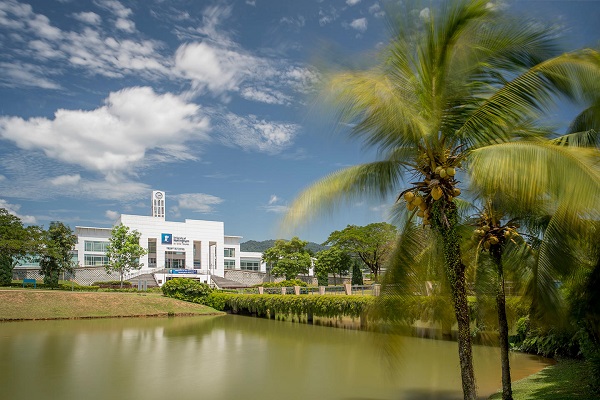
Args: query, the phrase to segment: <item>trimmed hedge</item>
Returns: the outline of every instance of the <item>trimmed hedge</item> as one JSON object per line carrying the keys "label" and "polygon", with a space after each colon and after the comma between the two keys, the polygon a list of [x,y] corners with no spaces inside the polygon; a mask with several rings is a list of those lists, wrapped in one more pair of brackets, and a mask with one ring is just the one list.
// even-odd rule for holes
{"label": "trimmed hedge", "polygon": [[[58,286],[51,286],[39,281],[38,280],[34,288],[38,289],[51,289],[55,290],[76,291],[98,291],[99,287],[97,286],[83,286],[76,283],[72,283],[69,281],[59,281]],[[9,287],[23,288],[23,280],[13,280]],[[34,287],[33,284],[27,283],[24,288],[29,288],[33,289]]]}
{"label": "trimmed hedge", "polygon": [[[92,286],[98,286],[102,288],[121,288],[121,282],[117,280],[112,280],[114,281],[102,281],[94,282],[93,281]],[[128,281],[123,281],[123,288],[130,288],[132,287],[132,283]]]}
{"label": "trimmed hedge", "polygon": [[197,281],[189,278],[176,278],[168,281],[160,288],[165,296],[187,301],[203,304],[204,298],[209,295],[212,291],[209,285]]}
{"label": "trimmed hedge", "polygon": [[306,287],[309,285],[307,283],[301,280],[297,279],[294,279],[290,280],[285,280],[280,282],[274,283],[276,282],[266,282],[254,285],[251,287],[262,287],[266,288],[279,287],[291,287],[295,286]]}

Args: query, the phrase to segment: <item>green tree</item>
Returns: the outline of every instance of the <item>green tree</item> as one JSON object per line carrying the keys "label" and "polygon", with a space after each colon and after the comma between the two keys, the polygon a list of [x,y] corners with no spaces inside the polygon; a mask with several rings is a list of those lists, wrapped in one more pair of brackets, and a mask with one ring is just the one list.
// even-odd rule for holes
{"label": "green tree", "polygon": [[[598,152],[553,145],[543,138],[534,124],[557,98],[555,94],[564,93],[574,99],[586,94],[585,86],[597,88],[600,81],[599,52],[589,49],[561,54],[554,32],[534,23],[507,18],[499,8],[490,7],[486,0],[467,1],[443,2],[441,11],[431,10],[429,18],[424,23],[405,12],[407,19],[393,25],[397,30],[374,67],[360,71],[339,72],[326,76],[324,90],[328,98],[339,105],[341,121],[353,127],[352,135],[379,149],[380,160],[347,168],[329,175],[302,192],[290,208],[286,224],[303,222],[345,200],[366,196],[385,199],[392,194],[407,201],[407,207],[395,206],[396,217],[407,219],[419,217],[424,226],[430,226],[441,244],[454,310],[458,325],[458,349],[464,398],[469,400],[477,398],[473,368],[470,323],[465,276],[465,265],[462,260],[459,211],[454,198],[462,193],[456,173],[461,170],[468,176],[468,181],[483,194],[502,192],[518,199],[524,207],[532,207],[544,196],[560,196],[563,201],[585,208],[593,206],[600,191],[600,177],[594,165]],[[404,254],[395,254],[406,262],[394,262],[396,268],[410,269],[410,249],[400,249]],[[400,242],[411,241],[404,235],[400,235]],[[409,176],[411,184],[404,183]]]}
{"label": "green tree", "polygon": [[5,208],[0,208],[0,285],[9,285],[12,280],[12,273],[14,268],[19,262],[19,261],[36,252],[41,240],[41,232],[38,226],[25,227],[19,218],[11,214]]}
{"label": "green tree", "polygon": [[124,275],[132,270],[136,270],[142,268],[143,264],[138,260],[148,252],[139,244],[141,233],[136,230],[130,232],[129,227],[120,224],[112,228],[106,253],[109,261],[105,268],[108,273],[115,272],[119,273],[121,285],[123,288],[123,283]]}
{"label": "green tree", "polygon": [[360,259],[370,270],[374,275],[376,281],[381,271],[381,268],[389,257],[393,248],[397,235],[397,230],[395,226],[385,222],[374,223],[364,226],[349,225],[341,231],[335,231],[330,234],[324,245],[331,245],[340,249]]}
{"label": "green tree", "polygon": [[266,250],[263,254],[262,260],[271,266],[271,274],[277,277],[284,276],[286,280],[294,279],[299,274],[306,274],[311,266],[311,255],[306,249],[307,241],[301,241],[298,237],[294,237],[289,241],[280,239],[275,242],[274,246]]}
{"label": "green tree", "polygon": [[314,270],[317,277],[332,274],[334,279],[334,285],[337,285],[336,276],[340,276],[347,273],[350,267],[351,259],[347,252],[344,251],[337,247],[331,247],[331,248],[319,251],[316,255],[316,259],[314,263]]}
{"label": "green tree", "polygon": [[364,284],[362,271],[360,267],[360,263],[356,258],[352,258],[352,279],[351,281],[352,285],[362,285]]}
{"label": "green tree", "polygon": [[76,263],[72,258],[72,251],[77,242],[77,237],[69,227],[58,221],[52,221],[48,229],[44,234],[44,247],[41,253],[39,262],[40,268],[40,272],[44,277],[44,283],[52,287],[57,287],[61,273],[69,272],[73,272]]}

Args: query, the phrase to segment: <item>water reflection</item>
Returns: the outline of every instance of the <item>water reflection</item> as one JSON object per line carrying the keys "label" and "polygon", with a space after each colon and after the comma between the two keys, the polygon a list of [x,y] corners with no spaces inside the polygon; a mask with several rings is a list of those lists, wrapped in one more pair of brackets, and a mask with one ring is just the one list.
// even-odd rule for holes
{"label": "water reflection", "polygon": [[[229,315],[213,317],[22,322],[0,324],[0,383],[2,398],[19,400],[32,398],[69,400],[118,398],[123,399],[261,399],[448,399],[461,398],[460,381],[456,343],[413,338],[403,338],[401,363],[391,368],[375,344],[388,339],[382,334]],[[500,387],[499,355],[496,348],[475,346],[474,353],[479,392],[483,398]],[[513,353],[511,363],[515,380],[545,365],[539,358]]]}

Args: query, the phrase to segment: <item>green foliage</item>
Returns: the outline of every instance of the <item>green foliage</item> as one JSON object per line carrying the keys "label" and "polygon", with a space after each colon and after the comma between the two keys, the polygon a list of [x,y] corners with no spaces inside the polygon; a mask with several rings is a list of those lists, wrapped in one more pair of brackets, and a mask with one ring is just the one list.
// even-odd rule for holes
{"label": "green foliage", "polygon": [[306,274],[311,266],[311,256],[306,248],[307,242],[301,240],[297,237],[293,237],[290,241],[281,240],[277,240],[274,246],[267,250],[263,254],[263,260],[271,266],[271,274],[277,277],[284,276],[286,280],[295,279],[298,274]]}
{"label": "green foliage", "polygon": [[362,271],[360,268],[360,264],[357,259],[353,259],[352,266],[352,279],[351,281],[352,285],[362,285],[364,284]]}
{"label": "green foliage", "polygon": [[291,287],[295,286],[306,287],[309,285],[307,283],[301,280],[297,279],[293,279],[289,280],[285,280],[280,282],[266,282],[259,284],[253,285],[253,287],[261,287],[261,286],[266,288],[281,287]]}
{"label": "green foliage", "polygon": [[374,223],[364,226],[349,225],[341,231],[336,231],[332,232],[324,244],[333,246],[360,259],[370,270],[374,275],[376,280],[380,272],[382,266],[388,259],[390,255],[397,236],[397,230],[395,226],[385,222]]}
{"label": "green foliage", "polygon": [[121,284],[128,287],[132,287],[132,283],[128,281],[120,282],[122,281],[116,281],[112,280],[114,281],[101,281],[93,282],[92,285],[94,286],[98,286],[102,288],[108,288],[121,287]]}
{"label": "green foliage", "polygon": [[212,291],[209,285],[187,278],[176,278],[168,281],[161,287],[162,291],[165,296],[171,297],[182,300],[204,304],[203,302],[205,297],[209,295]]}
{"label": "green foliage", "polygon": [[314,263],[314,270],[317,277],[321,282],[330,274],[333,274],[334,278],[334,284],[336,281],[336,276],[340,276],[348,273],[351,261],[350,255],[338,247],[334,246],[332,247],[321,251],[316,254],[316,259]]}
{"label": "green foliage", "polygon": [[59,276],[64,272],[72,272],[76,264],[72,259],[71,252],[77,241],[77,237],[69,227],[58,221],[52,221],[44,236],[44,247],[39,262],[40,268],[40,272],[44,277],[44,283],[51,287],[58,286]]}
{"label": "green foliage", "polygon": [[105,268],[108,273],[114,272],[118,272],[120,276],[120,284],[123,280],[124,274],[132,270],[140,269],[143,265],[139,262],[139,258],[148,252],[139,243],[141,233],[135,230],[130,232],[128,227],[122,224],[120,224],[112,228],[111,235],[107,248],[106,255],[109,259],[109,263]]}
{"label": "green foliage", "polygon": [[0,208],[0,286],[5,286],[10,285],[12,278],[12,273],[13,269],[21,259],[26,258],[30,254],[36,253],[41,246],[41,230],[38,226],[24,227],[21,220],[17,217],[11,214],[5,208]]}
{"label": "green foliage", "polygon": [[[75,282],[60,280],[54,285],[41,282],[36,282],[35,289],[52,289],[68,291],[92,291],[94,292],[99,290],[99,286],[88,286],[80,285]],[[10,285],[4,285],[7,286],[21,288],[23,287],[23,280],[13,280]],[[27,289],[34,289],[34,287],[31,283],[24,286]]]}

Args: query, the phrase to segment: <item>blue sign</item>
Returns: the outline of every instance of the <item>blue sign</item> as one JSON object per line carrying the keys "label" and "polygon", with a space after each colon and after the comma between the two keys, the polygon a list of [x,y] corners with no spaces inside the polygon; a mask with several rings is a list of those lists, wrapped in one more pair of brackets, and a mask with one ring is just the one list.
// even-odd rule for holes
{"label": "blue sign", "polygon": [[168,233],[162,233],[161,236],[161,244],[172,244],[172,235]]}
{"label": "blue sign", "polygon": [[181,269],[170,269],[169,272],[171,274],[196,274],[196,272],[195,270]]}

